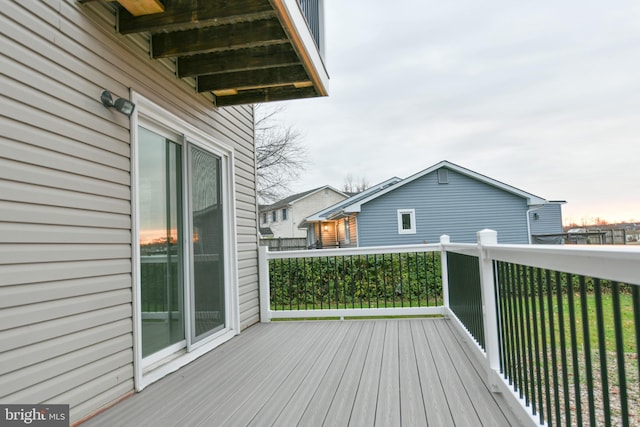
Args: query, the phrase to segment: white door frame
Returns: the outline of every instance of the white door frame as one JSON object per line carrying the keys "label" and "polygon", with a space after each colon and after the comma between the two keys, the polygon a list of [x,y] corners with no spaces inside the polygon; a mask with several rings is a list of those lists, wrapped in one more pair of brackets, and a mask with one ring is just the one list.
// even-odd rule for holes
{"label": "white door frame", "polygon": [[[131,98],[136,107],[131,119],[131,191],[132,219],[133,337],[134,363],[134,380],[135,388],[138,392],[148,385],[187,364],[240,333],[239,297],[236,226],[234,152],[232,148],[185,121],[136,92],[132,91]],[[225,329],[192,345],[189,316],[185,320],[186,343],[182,342],[148,358],[142,359],[142,331],[140,283],[139,217],[138,206],[139,201],[138,184],[138,126],[142,123],[163,127],[173,133],[183,135],[183,165],[186,166],[186,149],[191,144],[212,153],[221,158],[225,287]],[[185,252],[185,275],[188,276],[190,261],[190,236],[183,232]],[[190,289],[188,277],[185,277],[185,311],[189,314]],[[183,194],[187,200],[187,179],[183,179]],[[183,203],[184,219],[189,218],[186,211],[188,203]],[[191,228],[189,219],[184,226],[187,231]],[[183,167],[183,178],[188,171]]]}

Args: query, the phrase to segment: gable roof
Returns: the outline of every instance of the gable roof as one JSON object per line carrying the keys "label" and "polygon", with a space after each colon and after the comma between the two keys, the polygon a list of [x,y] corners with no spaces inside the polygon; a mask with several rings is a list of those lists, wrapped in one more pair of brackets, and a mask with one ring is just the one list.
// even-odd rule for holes
{"label": "gable roof", "polygon": [[548,203],[545,199],[494,179],[445,160],[436,164],[403,180],[392,187],[388,187],[365,198],[354,201],[344,208],[344,213],[351,213],[360,212],[362,205],[372,200],[398,188],[416,180],[437,170],[444,167],[451,170],[502,190],[516,195],[526,199],[529,206],[543,205]]}
{"label": "gable roof", "polygon": [[525,198],[529,206],[535,206],[548,204],[548,201],[540,197],[471,170],[445,160],[434,165],[403,180],[399,178],[395,177],[371,187],[366,190],[329,207],[306,218],[300,225],[302,227],[305,223],[335,219],[348,214],[360,212],[362,205],[402,186],[414,181],[443,167],[472,178],[484,183],[516,195]]}
{"label": "gable roof", "polygon": [[289,206],[295,203],[320,191],[325,189],[329,189],[341,195],[347,196],[346,194],[328,185],[316,188],[292,195],[268,205],[261,205],[259,208],[260,212],[270,211],[276,209]]}
{"label": "gable roof", "polygon": [[372,196],[395,185],[403,180],[397,177],[393,177],[376,185],[372,186],[367,189],[329,207],[308,217],[302,222],[301,226],[306,222],[313,222],[336,218],[340,216],[344,212],[344,208],[356,203],[361,200]]}

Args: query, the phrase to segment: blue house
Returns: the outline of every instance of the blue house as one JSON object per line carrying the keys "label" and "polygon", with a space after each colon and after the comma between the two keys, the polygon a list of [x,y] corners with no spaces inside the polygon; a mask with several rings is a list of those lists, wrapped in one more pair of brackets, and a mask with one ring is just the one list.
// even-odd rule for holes
{"label": "blue house", "polygon": [[452,242],[476,242],[476,231],[487,228],[497,230],[500,243],[560,243],[562,230],[562,219],[561,206],[565,201],[550,201],[447,161],[442,161],[403,180],[393,178],[381,183],[307,218],[303,225],[309,228],[310,243],[318,247],[331,247],[376,246],[400,244],[435,243],[443,233],[449,235]]}

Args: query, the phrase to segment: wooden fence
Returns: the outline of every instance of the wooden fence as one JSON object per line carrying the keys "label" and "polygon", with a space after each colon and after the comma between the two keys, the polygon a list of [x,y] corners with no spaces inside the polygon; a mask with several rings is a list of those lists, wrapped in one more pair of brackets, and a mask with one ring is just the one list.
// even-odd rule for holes
{"label": "wooden fence", "polygon": [[307,243],[306,238],[280,238],[260,239],[260,246],[268,246],[269,251],[279,251],[302,250],[307,249]]}

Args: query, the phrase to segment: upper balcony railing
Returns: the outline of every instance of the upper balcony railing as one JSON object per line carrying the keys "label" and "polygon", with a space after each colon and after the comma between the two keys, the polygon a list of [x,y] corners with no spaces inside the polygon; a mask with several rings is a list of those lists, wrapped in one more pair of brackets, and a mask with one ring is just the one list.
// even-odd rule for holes
{"label": "upper balcony railing", "polygon": [[321,0],[299,0],[300,5],[314,40],[319,51],[323,50],[321,35]]}
{"label": "upper balcony railing", "polygon": [[480,244],[452,244],[444,235],[440,244],[408,246],[269,253],[264,247],[260,252],[261,317],[264,322],[272,318],[369,316],[374,315],[443,315],[449,317],[470,340],[476,353],[486,366],[488,383],[492,389],[513,396],[531,425],[540,424],[564,426],[579,425],[640,425],[640,247],[499,245],[494,231],[484,230],[478,233]]}

